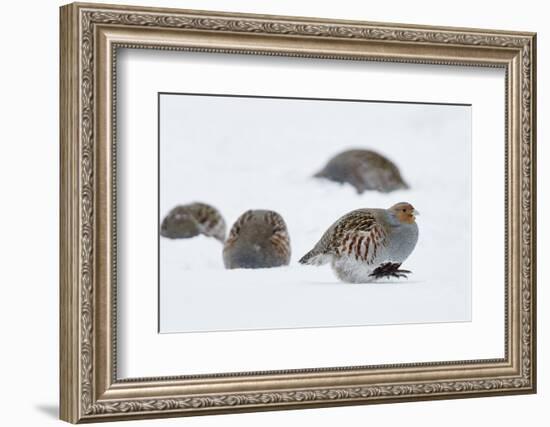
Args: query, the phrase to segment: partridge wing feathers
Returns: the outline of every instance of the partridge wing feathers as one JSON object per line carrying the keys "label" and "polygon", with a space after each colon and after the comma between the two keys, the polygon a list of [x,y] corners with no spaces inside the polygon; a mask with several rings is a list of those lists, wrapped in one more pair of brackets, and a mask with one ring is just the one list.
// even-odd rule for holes
{"label": "partridge wing feathers", "polygon": [[383,227],[376,219],[372,212],[364,210],[358,210],[350,213],[342,218],[327,231],[326,235],[322,238],[320,243],[325,239],[326,248],[324,253],[330,253],[339,257],[344,256],[350,257],[369,264],[373,263],[382,247],[385,246],[386,234]]}
{"label": "partridge wing feathers", "polygon": [[226,225],[224,220],[218,210],[211,206],[203,203],[197,202],[191,205],[191,210],[193,213],[193,218],[197,224],[202,233],[208,236],[216,237],[223,242],[226,232]]}
{"label": "partridge wing feathers", "polygon": [[271,225],[273,229],[273,233],[269,240],[272,244],[274,249],[281,255],[289,259],[291,254],[290,240],[286,224],[281,215],[271,211],[268,211],[265,216],[265,220]]}

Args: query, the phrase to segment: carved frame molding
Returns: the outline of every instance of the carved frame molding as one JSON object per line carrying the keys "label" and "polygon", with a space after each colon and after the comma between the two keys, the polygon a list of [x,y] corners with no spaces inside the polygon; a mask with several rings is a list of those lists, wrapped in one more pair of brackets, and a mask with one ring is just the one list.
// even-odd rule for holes
{"label": "carved frame molding", "polygon": [[[535,34],[328,20],[84,4],[71,4],[61,8],[61,296],[61,419],[74,422],[215,413],[474,396],[504,393],[533,393],[536,387],[535,284],[536,210],[535,161]],[[116,160],[112,141],[116,124],[116,76],[114,69],[117,47],[185,50],[340,59],[505,67],[507,71],[507,213],[507,258],[506,357],[502,360],[445,362],[411,365],[348,368],[215,375],[202,378],[213,388],[211,393],[195,393],[185,388],[189,378],[166,378],[117,381],[116,373],[116,288],[113,283],[105,284],[104,277],[116,277],[116,187],[113,182]],[[239,392],[239,380],[248,384],[272,374],[274,378],[273,388]],[[333,378],[347,374],[364,375],[363,379],[341,387]],[[264,47],[252,47],[241,43],[248,38]],[[283,386],[289,379],[302,381],[300,386]],[[187,35],[193,39],[181,44],[173,40]],[[424,375],[424,380],[413,380],[412,374]],[[162,35],[169,35],[170,42],[162,43]],[[223,391],[231,383],[235,391]],[[201,39],[208,39],[208,45],[201,44]],[[221,42],[212,48],[212,40]]]}

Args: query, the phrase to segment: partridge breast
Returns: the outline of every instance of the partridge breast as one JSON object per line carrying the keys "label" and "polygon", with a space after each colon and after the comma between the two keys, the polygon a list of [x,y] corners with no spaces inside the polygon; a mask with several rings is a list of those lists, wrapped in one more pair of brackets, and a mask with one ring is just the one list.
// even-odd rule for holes
{"label": "partridge breast", "polygon": [[240,268],[267,268],[288,265],[290,261],[291,251],[289,234],[285,223],[281,215],[271,210],[249,210],[241,215],[234,224],[231,229],[223,250],[224,266],[229,269]]}

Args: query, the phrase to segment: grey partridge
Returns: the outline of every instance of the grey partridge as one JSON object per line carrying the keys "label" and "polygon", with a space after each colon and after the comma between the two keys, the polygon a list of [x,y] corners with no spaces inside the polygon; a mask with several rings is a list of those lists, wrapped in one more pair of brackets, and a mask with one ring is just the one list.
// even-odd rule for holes
{"label": "grey partridge", "polygon": [[186,238],[190,238],[201,234],[206,236],[213,237],[222,242],[224,241],[226,232],[226,223],[219,211],[211,205],[199,202],[195,202],[190,204],[175,206],[168,214],[161,223],[160,234],[164,237],[173,239]]}
{"label": "grey partridge", "polygon": [[323,235],[314,248],[301,258],[299,262],[303,264],[318,265],[330,263],[337,277],[344,282],[357,283],[368,283],[384,277],[405,277],[410,271],[400,269],[401,264],[406,260],[415,248],[418,238],[418,227],[415,219],[418,213],[411,204],[403,202],[394,205],[388,209],[359,209],[348,213],[336,221]]}
{"label": "grey partridge", "polygon": [[387,158],[378,153],[370,150],[356,149],[352,149],[343,152],[331,158],[322,170],[313,176],[330,180],[341,183],[350,183],[356,190],[360,194],[367,190],[373,190],[385,193],[401,189],[405,189],[409,188],[403,179],[397,166]]}
{"label": "grey partridge", "polygon": [[281,215],[271,210],[248,210],[239,217],[232,227],[223,249],[223,256],[224,264],[227,269],[244,268],[265,268],[289,265],[291,253],[290,239],[286,225]]}

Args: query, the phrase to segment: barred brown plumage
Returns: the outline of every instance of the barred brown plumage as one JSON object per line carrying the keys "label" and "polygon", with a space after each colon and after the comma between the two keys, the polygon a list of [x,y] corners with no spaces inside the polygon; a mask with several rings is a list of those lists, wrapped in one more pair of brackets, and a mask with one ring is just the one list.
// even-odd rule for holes
{"label": "barred brown plumage", "polygon": [[226,223],[219,211],[211,205],[199,202],[195,202],[185,205],[180,205],[173,208],[164,219],[161,225],[160,234],[164,237],[175,239],[178,238],[190,238],[201,234],[218,239],[223,242],[225,240],[226,228]]}
{"label": "barred brown plumage", "polygon": [[289,234],[285,223],[281,215],[271,210],[248,210],[239,217],[231,229],[223,250],[223,256],[225,267],[229,269],[238,268],[264,268],[288,265],[290,261],[291,251]]}
{"label": "barred brown plumage", "polygon": [[370,282],[381,277],[406,277],[407,270],[399,270],[401,263],[408,257],[415,247],[418,237],[418,229],[414,216],[419,214],[410,203],[399,203],[388,209],[359,209],[346,214],[334,223],[323,235],[317,244],[299,262],[303,264],[318,265],[330,263],[337,276],[345,282]]}

